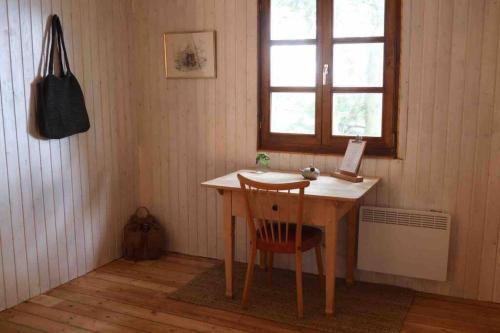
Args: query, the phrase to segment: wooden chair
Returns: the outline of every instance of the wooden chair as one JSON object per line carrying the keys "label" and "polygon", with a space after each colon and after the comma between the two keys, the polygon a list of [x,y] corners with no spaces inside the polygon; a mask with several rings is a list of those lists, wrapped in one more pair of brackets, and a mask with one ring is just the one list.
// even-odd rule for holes
{"label": "wooden chair", "polygon": [[319,276],[323,277],[323,267],[321,255],[321,247],[322,233],[320,229],[309,226],[303,224],[304,189],[309,186],[310,181],[303,181],[274,184],[257,182],[238,174],[240,185],[244,192],[247,210],[247,220],[250,236],[250,256],[247,269],[242,302],[243,306],[247,306],[252,281],[257,249],[261,254],[266,253],[269,260],[269,274],[271,274],[273,253],[286,253],[295,254],[297,301],[298,317],[303,318],[302,256],[302,252],[315,248]]}

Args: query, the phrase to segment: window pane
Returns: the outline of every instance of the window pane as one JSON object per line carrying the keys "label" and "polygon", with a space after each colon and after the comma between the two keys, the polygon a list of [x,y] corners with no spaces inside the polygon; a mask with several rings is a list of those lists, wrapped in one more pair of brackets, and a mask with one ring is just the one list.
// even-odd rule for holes
{"label": "window pane", "polygon": [[384,24],[385,0],[334,0],[334,16],[333,27],[334,37],[363,37],[384,36]]}
{"label": "window pane", "polygon": [[278,133],[305,134],[315,134],[315,93],[271,93],[271,132]]}
{"label": "window pane", "polygon": [[271,0],[271,39],[276,40],[305,39],[316,39],[316,0]]}
{"label": "window pane", "polygon": [[384,43],[364,43],[362,44],[335,44],[333,48],[333,85],[339,87],[383,87],[383,79]]}
{"label": "window pane", "polygon": [[301,45],[297,46],[271,46],[271,86],[315,86],[316,56],[316,46],[312,45]]}
{"label": "window pane", "polygon": [[372,137],[381,137],[382,131],[382,93],[333,93],[333,109],[332,120],[333,118],[332,134],[339,136],[354,136],[358,135]]}

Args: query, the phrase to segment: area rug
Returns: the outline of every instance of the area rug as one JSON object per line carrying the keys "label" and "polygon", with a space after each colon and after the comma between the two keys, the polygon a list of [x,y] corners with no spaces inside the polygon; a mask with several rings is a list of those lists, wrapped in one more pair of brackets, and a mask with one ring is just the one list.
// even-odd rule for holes
{"label": "area rug", "polygon": [[414,295],[412,290],[391,286],[360,282],[356,282],[354,286],[346,286],[344,280],[336,279],[336,312],[334,317],[328,317],[324,315],[324,286],[315,275],[305,273],[303,277],[304,287],[304,319],[298,319],[296,315],[296,300],[295,277],[294,272],[274,268],[270,285],[267,273],[256,267],[247,310],[241,307],[241,301],[246,264],[235,263],[234,272],[234,284],[235,292],[233,300],[224,297],[225,291],[224,264],[218,265],[200,274],[187,284],[168,296],[173,299],[233,312],[242,313],[256,317],[327,332],[399,332],[401,328],[405,317],[412,303]]}

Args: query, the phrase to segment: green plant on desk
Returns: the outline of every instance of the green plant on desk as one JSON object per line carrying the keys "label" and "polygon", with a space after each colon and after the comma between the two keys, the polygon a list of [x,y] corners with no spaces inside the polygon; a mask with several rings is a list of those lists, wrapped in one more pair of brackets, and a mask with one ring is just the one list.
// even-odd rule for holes
{"label": "green plant on desk", "polygon": [[263,169],[267,169],[269,166],[271,158],[270,160],[270,156],[264,153],[258,153],[256,157],[256,162],[257,168],[261,171],[263,171]]}

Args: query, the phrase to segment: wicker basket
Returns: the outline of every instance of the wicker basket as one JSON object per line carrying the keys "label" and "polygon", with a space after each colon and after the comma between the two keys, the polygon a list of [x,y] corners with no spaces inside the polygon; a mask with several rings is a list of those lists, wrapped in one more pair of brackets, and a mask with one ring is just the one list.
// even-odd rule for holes
{"label": "wicker basket", "polygon": [[129,219],[129,221],[124,229],[123,254],[124,258],[135,261],[157,259],[164,253],[165,243],[165,233],[163,228],[153,215],[150,214],[149,210],[145,207],[139,207],[136,211]]}

